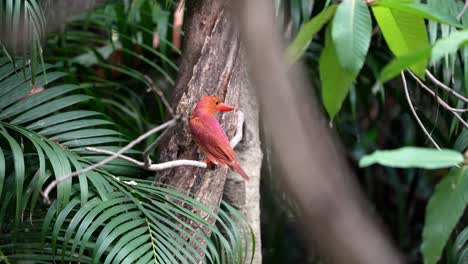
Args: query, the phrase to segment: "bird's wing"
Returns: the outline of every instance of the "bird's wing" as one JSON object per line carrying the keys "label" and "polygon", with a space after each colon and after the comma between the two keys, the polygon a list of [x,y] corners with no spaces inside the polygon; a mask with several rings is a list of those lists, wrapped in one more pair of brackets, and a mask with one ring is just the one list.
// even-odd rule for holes
{"label": "bird's wing", "polygon": [[236,155],[234,151],[230,145],[229,141],[224,131],[215,117],[203,117],[203,119],[199,117],[195,117],[190,120],[190,128],[193,136],[197,144],[207,156],[211,161],[216,161],[223,164],[230,164],[236,159]]}

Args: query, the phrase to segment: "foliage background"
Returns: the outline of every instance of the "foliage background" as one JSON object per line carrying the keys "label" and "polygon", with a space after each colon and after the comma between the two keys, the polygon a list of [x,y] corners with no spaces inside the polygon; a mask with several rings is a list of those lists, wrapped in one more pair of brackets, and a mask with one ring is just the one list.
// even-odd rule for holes
{"label": "foliage background", "polygon": [[[177,74],[177,64],[182,52],[173,44],[175,3],[163,1],[112,1],[101,7],[69,19],[62,32],[47,34],[37,5],[41,1],[25,1],[23,12],[7,6],[15,1],[4,0],[0,11],[11,12],[5,21],[18,21],[17,16],[28,14],[31,22],[36,25],[38,34],[30,36],[30,45],[6,51],[1,59],[0,78],[0,180],[1,207],[0,212],[0,255],[4,261],[25,258],[47,261],[52,258],[75,259],[80,255],[82,262],[128,260],[143,257],[169,263],[187,258],[187,262],[195,262],[200,244],[182,251],[183,237],[179,236],[176,243],[169,242],[176,235],[171,228],[182,231],[178,223],[183,215],[202,225],[208,224],[171,200],[180,200],[214,215],[210,209],[170,189],[153,187],[147,182],[152,176],[123,161],[115,161],[98,172],[84,176],[59,188],[56,201],[49,209],[39,201],[39,189],[54,175],[67,172],[104,157],[83,152],[83,146],[95,145],[113,150],[165,120],[167,114],[159,97],[146,90],[154,84],[170,96]],[[382,220],[382,226],[410,263],[434,263],[440,258],[442,263],[464,263],[468,253],[465,217],[467,177],[466,168],[448,169],[446,165],[427,170],[428,159],[418,159],[410,169],[402,169],[403,165],[360,167],[359,162],[365,155],[377,151],[412,146],[426,147],[420,157],[439,156],[430,150],[431,144],[413,117],[398,73],[408,67],[422,78],[426,67],[438,79],[464,96],[468,95],[468,81],[466,37],[467,14],[456,20],[464,6],[464,1],[427,0],[419,2],[433,12],[425,12],[407,5],[408,1],[376,1],[379,5],[392,9],[395,25],[379,19],[378,7],[369,7],[362,1],[275,0],[275,10],[278,23],[289,46],[286,52],[290,63],[300,58],[306,66],[310,88],[321,96],[324,110],[343,143],[349,161],[371,206],[370,210]],[[262,177],[262,233],[264,263],[320,263],[320,256],[306,250],[298,223],[295,205],[283,192],[275,176],[276,166],[269,162],[268,138],[264,137],[266,157]],[[409,84],[411,98],[424,125],[443,148],[455,150],[457,160],[468,145],[468,132],[455,117],[411,80]],[[239,215],[225,203],[219,217],[225,225],[214,229],[212,238],[201,232],[198,237],[210,246],[204,251],[215,261],[242,259],[245,253],[239,245],[248,240],[248,231],[238,232],[244,227],[236,225]],[[346,27],[346,6],[356,6],[364,25],[356,35],[340,35],[339,26]],[[400,30],[405,47],[397,46],[386,38],[385,27]],[[437,44],[446,51],[435,60],[419,48]],[[433,85],[432,89],[451,105],[462,108],[467,106]],[[159,135],[155,135],[129,153],[141,156],[141,151]],[[403,67],[391,67],[395,57],[403,61]],[[412,52],[421,52],[426,57],[406,58]],[[452,34],[458,31],[463,33],[458,45]],[[123,181],[136,180],[138,188],[131,187]],[[109,217],[120,212],[126,212],[117,220]],[[104,244],[109,237],[119,238],[114,243]],[[430,235],[438,228],[442,228],[441,234]],[[47,82],[47,90],[37,92]],[[12,65],[14,54],[20,56]],[[35,95],[22,98],[35,90]],[[92,251],[97,244],[102,250]],[[440,45],[439,38],[448,40]],[[29,214],[31,221],[23,221]],[[20,57],[32,58],[29,62]]]}

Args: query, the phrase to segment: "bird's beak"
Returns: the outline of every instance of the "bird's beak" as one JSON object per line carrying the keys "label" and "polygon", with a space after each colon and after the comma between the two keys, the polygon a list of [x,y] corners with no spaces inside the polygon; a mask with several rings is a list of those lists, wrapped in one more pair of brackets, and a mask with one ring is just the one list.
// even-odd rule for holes
{"label": "bird's beak", "polygon": [[223,103],[221,103],[217,105],[218,110],[222,112],[225,112],[234,110],[234,107],[231,106]]}

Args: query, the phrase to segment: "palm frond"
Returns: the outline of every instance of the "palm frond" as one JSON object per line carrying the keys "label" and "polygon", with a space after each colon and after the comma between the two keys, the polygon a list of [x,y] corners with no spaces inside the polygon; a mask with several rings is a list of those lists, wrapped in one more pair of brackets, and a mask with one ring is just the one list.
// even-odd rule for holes
{"label": "palm frond", "polygon": [[[124,135],[114,129],[114,125],[97,112],[80,110],[77,106],[94,98],[83,94],[83,88],[77,85],[63,83],[64,73],[56,71],[53,66],[46,64],[48,81],[39,73],[32,86],[32,71],[28,66],[23,73],[12,70],[5,64],[0,69],[4,73],[0,82],[0,257],[7,261],[30,260],[41,262],[60,261],[78,261],[82,263],[144,263],[148,262],[169,263],[240,263],[245,261],[245,247],[251,238],[245,224],[239,214],[225,204],[222,209],[166,187],[157,187],[146,181],[134,177],[144,174],[141,170],[126,162],[118,160],[99,170],[80,175],[77,180],[67,179],[57,186],[55,201],[48,208],[40,201],[40,192],[46,183],[100,160],[105,157],[88,153],[82,148],[93,144],[106,149],[118,148],[118,144],[127,140]],[[30,92],[41,87],[47,88],[35,93]],[[207,219],[216,219],[217,226]],[[140,154],[137,150],[128,154]]]}

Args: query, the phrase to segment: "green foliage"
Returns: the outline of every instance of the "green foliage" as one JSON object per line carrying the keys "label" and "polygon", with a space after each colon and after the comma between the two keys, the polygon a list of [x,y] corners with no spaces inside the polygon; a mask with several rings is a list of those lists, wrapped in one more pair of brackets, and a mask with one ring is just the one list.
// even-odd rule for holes
{"label": "green foliage", "polygon": [[423,63],[426,65],[429,57],[431,53],[431,47],[427,47],[427,48],[415,51],[409,54],[403,55],[394,59],[383,68],[380,74],[379,78],[381,82],[385,82],[390,80],[394,78],[400,74],[404,70],[408,68],[414,68]]}
{"label": "green foliage", "polygon": [[[387,44],[392,52],[398,57],[421,49],[425,49],[428,45],[428,41],[425,24],[423,18],[418,17],[408,13],[394,9],[392,9],[382,6],[372,6],[373,13]],[[425,78],[425,73],[427,62],[427,60],[421,60],[409,67],[414,73],[423,79]]]}
{"label": "green foliage", "polygon": [[369,11],[364,1],[358,0],[344,0],[338,7],[333,20],[332,37],[341,66],[355,76],[359,73],[364,63],[370,43],[372,30],[372,23]]}
{"label": "green foliage", "polygon": [[[4,60],[0,68],[0,163],[0,245],[1,257],[7,261],[77,261],[84,263],[156,262],[161,263],[197,263],[204,261],[215,263],[236,263],[245,262],[246,246],[251,238],[250,233],[238,212],[225,203],[222,209],[205,201],[198,202],[195,198],[165,187],[153,186],[151,181],[137,179],[145,173],[126,161],[116,160],[98,170],[79,175],[75,181],[71,177],[57,185],[54,203],[48,208],[41,203],[40,191],[51,181],[106,158],[83,150],[90,145],[106,149],[118,148],[118,143],[127,141],[123,134],[115,130],[115,125],[104,119],[100,113],[93,111],[77,110],[77,106],[93,98],[83,94],[83,89],[78,85],[62,83],[66,74],[56,71],[51,65],[46,65],[48,84],[44,75],[39,74],[33,87],[31,67],[24,68],[25,75],[12,69],[12,65]],[[219,227],[213,225],[194,211],[201,212],[217,222]],[[29,93],[45,87],[43,91]],[[133,153],[142,154],[132,150],[129,155]]]}
{"label": "green foliage", "polygon": [[450,167],[460,164],[465,160],[462,154],[456,151],[447,149],[439,150],[430,148],[410,147],[404,147],[394,150],[376,151],[373,153],[362,158],[359,163],[360,167],[365,167],[377,163],[385,166],[401,168],[411,168],[434,169]]}
{"label": "green foliage", "polygon": [[439,40],[435,43],[432,49],[431,55],[431,59],[432,63],[433,63],[443,58],[449,54],[453,54],[461,47],[468,43],[468,30],[464,30],[462,31],[456,31],[451,34],[447,37]]}
{"label": "green foliage", "polygon": [[441,257],[443,249],[458,221],[463,214],[468,202],[468,194],[466,191],[468,188],[468,167],[452,169],[448,175],[442,179],[436,187],[434,194],[432,196],[426,209],[426,214],[423,232],[423,241],[421,246],[421,250],[424,258],[424,263],[429,264],[436,264]]}
{"label": "green foliage", "polygon": [[440,23],[451,25],[457,27],[462,27],[455,17],[429,5],[425,4],[417,3],[412,3],[412,1],[378,0],[375,5],[386,7],[395,10],[397,10],[415,15],[424,18],[439,22]]}
{"label": "green foliage", "polygon": [[437,40],[433,45],[427,48],[421,49],[394,59],[389,64],[385,66],[381,73],[381,77],[380,78],[382,82],[388,81],[398,75],[400,72],[408,67],[418,65],[422,62],[426,62],[430,56],[432,64],[440,60],[450,54],[456,53],[458,49],[466,44],[468,40],[468,30],[464,30],[462,31],[456,31],[451,34],[447,37],[442,39]]}
{"label": "green foliage", "polygon": [[[398,212],[380,212],[392,228],[392,234],[398,238],[398,246],[407,253],[411,263],[420,261],[416,248],[421,232],[416,225],[409,224],[422,221],[422,214],[414,212],[421,211],[425,201],[431,197],[432,190],[438,179],[428,175],[444,175],[432,197],[439,208],[434,210],[433,199],[426,213],[424,252],[425,263],[434,263],[442,254],[443,249],[453,250],[452,259],[464,264],[466,240],[460,239],[453,248],[447,243],[466,206],[462,196],[466,175],[465,168],[453,168],[464,165],[465,159],[463,155],[467,146],[467,131],[453,114],[437,104],[433,98],[419,91],[412,81],[408,83],[416,110],[423,124],[438,143],[444,146],[443,151],[418,147],[405,147],[394,149],[400,146],[424,146],[428,143],[409,116],[410,111],[399,82],[387,82],[408,68],[423,80],[428,69],[438,80],[466,97],[468,89],[468,52],[465,29],[468,24],[468,12],[457,19],[464,7],[464,1],[458,0],[452,1],[434,0],[422,1],[400,0],[379,0],[375,1],[341,1],[324,35],[319,33],[328,20],[328,9],[324,8],[306,25],[287,49],[288,62],[295,61],[302,55],[309,68],[308,72],[312,77],[319,73],[323,106],[331,119],[338,120],[336,128],[356,159],[360,160],[360,166],[366,168],[359,172],[366,175],[364,182],[366,193],[377,208],[396,207]],[[465,109],[467,104],[427,81],[428,87],[453,108]],[[372,41],[368,49],[364,43],[371,40],[371,23],[367,8],[371,8],[379,29],[372,33]],[[392,197],[382,197],[380,190],[387,192],[389,187],[392,191]],[[315,4],[326,7],[332,1],[320,1]],[[466,112],[458,109],[458,114],[466,121]],[[355,86],[348,101],[344,99],[353,85]],[[363,155],[371,151],[394,148],[388,151],[377,151],[370,155]],[[369,95],[381,92],[381,100]],[[453,212],[449,212],[455,199],[457,204]],[[388,167],[369,166],[377,163]],[[452,169],[448,177],[445,168]],[[383,93],[384,81],[388,89]],[[460,176],[458,171],[463,171],[465,176]],[[454,189],[449,189],[449,180]],[[315,86],[317,79],[311,78]],[[364,44],[355,45],[359,40]],[[342,113],[336,118],[341,108]]]}
{"label": "green foliage", "polygon": [[348,93],[353,79],[353,74],[344,69],[339,62],[335,45],[331,37],[331,24],[326,33],[325,46],[320,57],[319,72],[322,85],[321,89],[322,99],[325,108],[329,115],[330,119],[333,119],[340,109],[342,104]]}
{"label": "green foliage", "polygon": [[299,32],[295,38],[292,42],[288,47],[286,51],[287,61],[291,64],[298,60],[303,54],[306,50],[310,42],[313,38],[316,33],[329,21],[334,14],[336,10],[337,5],[332,5],[313,18],[302,26]]}

